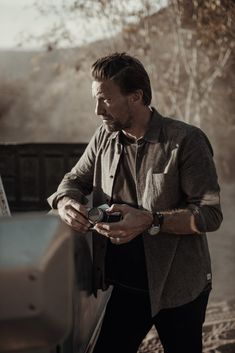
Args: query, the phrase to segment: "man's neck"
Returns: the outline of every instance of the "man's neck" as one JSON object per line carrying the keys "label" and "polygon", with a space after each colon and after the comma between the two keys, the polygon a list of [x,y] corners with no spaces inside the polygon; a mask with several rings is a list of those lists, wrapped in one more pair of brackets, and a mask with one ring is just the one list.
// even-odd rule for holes
{"label": "man's neck", "polygon": [[123,130],[123,133],[130,138],[134,140],[137,140],[144,136],[148,128],[149,122],[151,117],[152,111],[150,107],[144,106],[143,109],[139,110],[137,111],[139,112],[135,112],[135,121],[131,128]]}

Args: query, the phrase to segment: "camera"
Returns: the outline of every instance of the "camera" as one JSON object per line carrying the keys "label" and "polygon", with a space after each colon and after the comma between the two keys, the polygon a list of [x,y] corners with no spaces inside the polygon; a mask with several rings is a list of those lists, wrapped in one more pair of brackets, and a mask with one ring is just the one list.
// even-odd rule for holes
{"label": "camera", "polygon": [[119,212],[115,212],[111,214],[107,213],[106,211],[109,207],[109,205],[105,204],[102,205],[97,207],[95,207],[91,208],[88,212],[88,221],[89,219],[90,223],[95,224],[101,222],[111,223],[112,222],[117,222],[121,220],[122,218],[121,213]]}

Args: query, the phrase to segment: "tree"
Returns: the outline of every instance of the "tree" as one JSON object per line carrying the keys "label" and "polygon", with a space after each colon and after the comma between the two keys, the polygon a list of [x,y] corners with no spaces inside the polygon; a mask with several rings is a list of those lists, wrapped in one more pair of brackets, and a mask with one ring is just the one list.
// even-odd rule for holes
{"label": "tree", "polygon": [[[34,4],[44,16],[50,12],[57,14],[58,20],[43,37],[48,50],[52,51],[66,41],[72,43],[75,48],[78,44],[76,37],[71,29],[69,19],[77,17],[77,24],[81,23],[87,34],[86,44],[94,31],[94,23],[106,40],[100,41],[96,46],[86,45],[85,49],[84,59],[75,64],[75,69],[83,70],[81,65],[85,65],[99,56],[112,51],[127,51],[139,57],[144,63],[150,75],[156,102],[161,113],[178,118],[202,127],[216,140],[229,140],[230,146],[224,146],[221,155],[221,161],[231,160],[231,152],[234,148],[235,138],[230,138],[235,126],[233,97],[235,77],[234,63],[235,5],[233,0],[169,0],[168,6],[157,11],[157,4],[161,3],[151,0],[140,0],[135,2],[136,6],[130,6],[130,1],[118,0],[75,0],[71,2],[64,1],[60,5],[53,5],[49,1],[47,6],[39,2]],[[231,170],[228,162],[221,170]]]}
{"label": "tree", "polygon": [[[208,116],[213,115],[213,103],[210,97],[213,87],[217,78],[222,77],[226,70],[226,66],[234,53],[235,37],[235,6],[233,0],[226,0],[222,1],[218,0],[196,0],[192,1],[184,0],[171,0],[173,12],[175,19],[175,29],[176,53],[181,58],[181,62],[187,75],[186,93],[184,101],[184,110],[183,115],[186,121],[190,121],[193,116],[193,122],[200,125],[202,113],[205,109]],[[178,83],[180,70],[178,66],[178,60],[175,60],[175,64],[173,69],[174,77],[173,82]],[[172,94],[172,100],[180,106],[180,100]],[[230,63],[232,66],[232,59]],[[228,94],[230,93],[228,88]]]}
{"label": "tree", "polygon": [[[144,58],[152,78],[153,84],[161,88],[161,93],[158,89],[162,110],[171,114],[182,117],[185,121],[201,125],[202,114],[211,117],[214,113],[212,91],[217,78],[222,77],[232,62],[231,58],[234,53],[234,42],[235,6],[233,0],[170,0],[168,7],[168,28],[159,26],[156,21],[159,16],[154,13],[160,8],[161,1],[145,0],[140,0],[131,5],[132,2],[124,0],[75,0],[71,2],[63,1],[56,5],[49,2],[45,7],[45,3],[35,2],[34,5],[43,16],[52,12],[57,14],[58,21],[52,25],[51,30],[39,39],[44,39],[48,50],[58,47],[61,43],[66,44],[66,42],[76,46],[76,39],[69,23],[73,17],[85,28],[87,35],[85,42],[92,36],[94,38],[94,28],[106,38],[106,48],[110,51],[120,50],[121,47]],[[156,70],[156,47],[152,44],[168,32],[172,33],[173,38],[168,49],[169,53],[165,55],[166,59],[162,64],[165,68],[160,71],[164,72],[159,86],[159,65]],[[228,87],[228,95],[232,95],[230,91]],[[120,39],[114,40],[114,35]]]}

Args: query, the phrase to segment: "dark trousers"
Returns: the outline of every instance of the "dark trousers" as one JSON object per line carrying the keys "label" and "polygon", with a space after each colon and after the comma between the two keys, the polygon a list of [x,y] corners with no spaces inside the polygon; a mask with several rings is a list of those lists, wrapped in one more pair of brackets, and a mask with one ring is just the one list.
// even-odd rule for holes
{"label": "dark trousers", "polygon": [[151,317],[150,304],[149,299],[147,294],[130,290],[125,288],[116,286],[114,288],[107,306],[100,334],[93,353],[136,353],[142,341],[153,325],[155,325],[165,353],[202,353],[202,326],[205,319],[205,315],[209,292],[204,292],[193,301],[179,307],[161,310],[154,318]]}

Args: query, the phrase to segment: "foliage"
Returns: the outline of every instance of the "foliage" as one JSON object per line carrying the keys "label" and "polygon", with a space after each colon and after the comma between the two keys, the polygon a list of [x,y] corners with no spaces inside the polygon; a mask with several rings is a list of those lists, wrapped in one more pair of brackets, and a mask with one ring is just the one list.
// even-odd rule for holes
{"label": "foliage", "polygon": [[[51,14],[55,14],[55,20],[51,25],[46,32],[36,36],[36,38],[40,44],[44,44],[49,50],[63,46],[76,46],[101,38],[105,37],[109,39],[114,35],[123,30],[127,31],[131,30],[132,24],[136,24],[142,19],[159,9],[161,3],[168,0],[135,0],[135,2],[126,0],[73,0],[69,1],[61,0],[54,2],[47,0],[43,2],[35,1],[33,6],[37,9],[39,14],[45,17]],[[35,40],[35,36],[25,34],[22,38],[22,42],[26,41],[30,42]],[[76,29],[72,26],[76,22]],[[111,38],[110,43],[113,42]]]}
{"label": "foliage", "polygon": [[[58,20],[40,39],[45,41],[49,51],[67,42],[75,46],[79,38],[79,32],[76,38],[69,24],[72,18],[77,19],[78,33],[82,26],[87,35],[85,42],[99,34],[106,38],[106,49],[110,51],[120,50],[127,50],[143,58],[152,78],[153,85],[157,88],[161,109],[168,114],[180,116],[186,121],[201,125],[201,116],[213,116],[216,105],[213,96],[213,91],[217,78],[223,79],[233,62],[234,44],[235,5],[233,0],[169,0],[167,24],[163,22],[158,23],[161,14],[155,14],[159,7],[160,1],[146,0],[133,1],[119,0],[82,0],[64,1],[54,3],[49,0],[47,4],[36,1],[34,5],[43,16],[52,12],[57,15]],[[156,53],[156,41],[160,42],[163,35],[169,41],[168,48],[165,48],[164,60],[159,60],[155,57],[162,54]],[[231,96],[231,88],[227,87],[227,96]],[[229,114],[226,119],[234,124]],[[114,36],[120,39],[114,41]]]}
{"label": "foliage", "polygon": [[[235,4],[233,0],[168,0],[168,6],[157,12],[160,1],[144,0],[129,1],[125,0],[63,0],[55,2],[48,1],[48,6],[41,2],[35,2],[35,6],[44,17],[50,12],[57,15],[57,21],[52,25],[51,29],[40,38],[46,45],[49,51],[68,43],[76,47],[81,42],[79,38],[83,30],[86,34],[84,44],[97,39],[99,35],[106,39],[95,45],[86,46],[86,55],[93,59],[108,52],[117,51],[127,51],[139,57],[144,63],[151,77],[155,102],[159,110],[168,116],[173,116],[210,130],[210,136],[219,141],[224,145],[222,150],[218,148],[218,156],[222,165],[221,169],[230,175],[233,145],[235,140],[231,137],[235,127],[234,105],[235,65],[234,57],[235,35]],[[70,19],[77,19],[77,31],[76,36],[70,25]],[[75,66],[79,65],[79,71],[87,60],[80,60]],[[230,140],[230,147],[226,147],[224,142]]]}
{"label": "foliage", "polygon": [[[225,77],[229,69],[230,64],[232,67],[235,41],[234,39],[235,7],[233,0],[208,0],[204,1],[200,0],[189,1],[185,0],[171,0],[172,8],[172,14],[175,19],[175,35],[176,51],[179,57],[180,67],[182,64],[187,75],[185,82],[187,89],[184,91],[185,95],[185,99],[179,97],[179,93],[174,99],[179,108],[182,108],[182,99],[184,99],[184,111],[182,112],[185,120],[190,121],[193,117],[193,122],[199,125],[201,124],[201,117],[205,114],[210,117],[214,114],[213,106],[214,102],[212,92],[216,79]],[[178,67],[173,74],[177,76],[180,70]],[[174,82],[180,82],[175,76]],[[230,94],[228,89],[228,95]]]}

